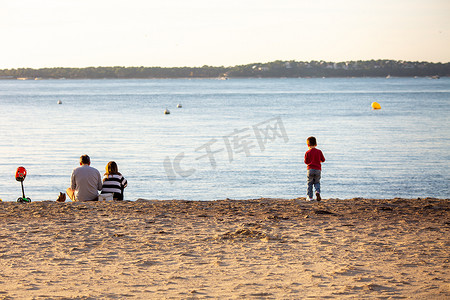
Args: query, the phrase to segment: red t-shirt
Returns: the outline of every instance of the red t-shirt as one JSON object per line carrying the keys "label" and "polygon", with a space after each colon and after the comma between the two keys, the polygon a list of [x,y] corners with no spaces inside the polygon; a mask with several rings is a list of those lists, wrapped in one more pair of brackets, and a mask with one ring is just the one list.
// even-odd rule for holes
{"label": "red t-shirt", "polygon": [[307,164],[307,169],[312,169],[321,170],[321,162],[325,162],[325,159],[323,154],[322,151],[316,148],[310,148],[305,154],[304,162]]}

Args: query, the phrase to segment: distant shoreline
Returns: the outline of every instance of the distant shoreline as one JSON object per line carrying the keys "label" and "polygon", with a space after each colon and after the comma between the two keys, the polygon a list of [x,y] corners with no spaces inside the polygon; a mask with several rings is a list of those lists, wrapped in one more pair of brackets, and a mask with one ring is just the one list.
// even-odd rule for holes
{"label": "distant shoreline", "polygon": [[[8,78],[4,78],[0,77],[0,81],[12,80],[27,81],[38,81],[45,80],[43,81],[51,80],[55,81],[64,80],[181,80],[223,80],[217,77],[159,77],[137,78],[132,77],[128,78],[31,78],[13,78],[15,77]],[[387,78],[383,76],[327,76],[320,77],[230,77],[225,80],[234,79],[331,79],[329,78],[338,79],[344,79],[367,78]],[[433,78],[434,76],[429,75],[427,76],[392,76],[389,78],[420,78],[437,79],[450,77],[450,75],[440,76],[437,78]]]}
{"label": "distant shoreline", "polygon": [[182,79],[207,78],[225,80],[231,78],[319,78],[326,77],[335,78],[368,77],[428,77],[437,78],[450,76],[450,62],[444,63],[437,63],[394,60],[370,60],[366,61],[331,62],[321,61],[300,62],[296,61],[276,61],[265,63],[255,63],[230,67],[218,66],[186,67],[124,67],[120,66],[106,67],[67,68],[63,67],[33,69],[29,68],[6,69],[0,70],[0,79],[38,80],[43,79]]}

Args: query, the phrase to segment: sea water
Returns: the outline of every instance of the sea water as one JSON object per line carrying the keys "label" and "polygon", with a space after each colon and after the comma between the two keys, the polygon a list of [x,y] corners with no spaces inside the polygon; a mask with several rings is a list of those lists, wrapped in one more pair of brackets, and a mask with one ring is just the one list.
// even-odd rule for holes
{"label": "sea water", "polygon": [[[89,154],[93,166],[103,174],[106,163],[115,160],[129,184],[125,191],[125,199],[185,199],[189,200],[244,199],[265,197],[288,198],[304,197],[306,193],[306,167],[303,161],[307,137],[315,136],[326,160],[322,167],[322,198],[340,198],[449,197],[450,167],[450,78],[435,80],[427,78],[337,78],[299,79],[233,79],[225,80],[203,79],[107,80],[0,80],[0,198],[4,201],[14,201],[22,194],[20,184],[14,178],[16,167],[23,166],[29,171],[24,182],[25,195],[35,201],[56,199],[59,192],[69,187],[71,171],[79,165],[79,156]],[[370,104],[375,101],[381,104],[381,110],[372,110]],[[163,114],[166,108],[172,113]]]}

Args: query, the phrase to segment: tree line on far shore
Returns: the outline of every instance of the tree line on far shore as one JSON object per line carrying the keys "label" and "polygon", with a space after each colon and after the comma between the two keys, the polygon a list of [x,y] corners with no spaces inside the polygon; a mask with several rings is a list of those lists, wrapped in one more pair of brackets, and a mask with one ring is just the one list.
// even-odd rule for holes
{"label": "tree line on far shore", "polygon": [[417,62],[392,60],[379,60],[336,62],[316,61],[304,62],[279,60],[266,63],[257,63],[227,67],[222,66],[182,67],[123,67],[119,66],[109,67],[65,68],[64,67],[35,69],[29,68],[7,69],[0,70],[0,79],[27,79],[31,78],[54,79],[122,79],[145,78],[261,78],[272,78],[287,77],[291,78],[302,77],[379,77],[394,76],[398,77],[431,76],[450,76],[450,63]]}

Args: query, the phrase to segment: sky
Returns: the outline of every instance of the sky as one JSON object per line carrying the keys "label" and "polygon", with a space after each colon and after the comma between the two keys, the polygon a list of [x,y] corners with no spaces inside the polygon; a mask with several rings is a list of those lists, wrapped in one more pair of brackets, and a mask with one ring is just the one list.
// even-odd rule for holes
{"label": "sky", "polygon": [[321,60],[338,62],[354,60],[387,59],[414,61],[450,62],[450,0],[225,0],[120,0],[0,0],[0,69],[22,68],[112,66],[160,66],[164,67],[199,66],[230,66],[278,60],[293,60],[300,61]]}

